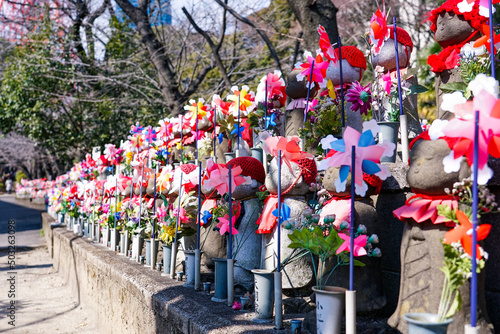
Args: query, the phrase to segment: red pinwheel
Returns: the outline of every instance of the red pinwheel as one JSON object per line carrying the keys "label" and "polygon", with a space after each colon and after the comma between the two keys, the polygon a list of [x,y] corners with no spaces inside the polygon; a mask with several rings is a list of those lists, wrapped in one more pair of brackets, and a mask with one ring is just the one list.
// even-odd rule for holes
{"label": "red pinwheel", "polygon": [[[483,35],[483,36],[477,39],[474,43],[474,48],[478,48],[484,45],[488,51],[489,52],[491,53],[490,46],[491,40],[490,31],[490,26],[485,24],[481,26],[481,31]],[[500,44],[500,35],[497,35],[493,30],[494,51],[495,55],[497,51]]]}
{"label": "red pinwheel", "polygon": [[[469,219],[466,214],[457,209],[456,214],[459,224],[453,229],[447,232],[444,237],[444,243],[451,244],[460,241],[466,253],[472,256],[472,236],[471,231],[473,227]],[[477,241],[485,239],[488,235],[491,229],[491,225],[487,224],[483,224],[477,227]],[[477,259],[481,259],[481,255],[479,246],[477,246],[476,255],[477,253]]]}

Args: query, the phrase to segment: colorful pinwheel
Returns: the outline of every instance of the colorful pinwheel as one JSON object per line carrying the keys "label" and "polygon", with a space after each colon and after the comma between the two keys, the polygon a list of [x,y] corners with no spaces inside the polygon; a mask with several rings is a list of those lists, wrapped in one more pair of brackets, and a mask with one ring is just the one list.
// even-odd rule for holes
{"label": "colorful pinwheel", "polygon": [[368,187],[363,178],[363,172],[369,175],[376,175],[384,180],[391,175],[386,165],[379,164],[381,156],[392,156],[395,144],[384,141],[382,144],[376,145],[375,138],[379,128],[374,119],[363,124],[364,129],[362,134],[350,127],[347,127],[343,135],[343,139],[337,140],[332,137],[331,141],[322,141],[322,147],[328,148],[328,144],[336,153],[330,157],[321,161],[319,169],[326,169],[331,166],[336,167],[340,167],[339,177],[335,182],[336,188],[338,192],[345,191],[346,181],[351,170],[352,152],[351,146],[355,146],[356,150],[355,179],[355,190],[357,194],[364,196]]}
{"label": "colorful pinwheel", "polygon": [[[312,72],[312,81],[316,82],[321,88],[325,88],[328,80],[325,80],[326,75],[326,71],[329,65],[329,61],[324,61],[321,55],[317,55],[316,59],[311,56],[308,56],[308,61],[304,63],[294,65],[302,71],[297,76],[297,81],[302,81],[305,77],[309,83],[311,72]],[[312,69],[310,68],[313,63]]]}

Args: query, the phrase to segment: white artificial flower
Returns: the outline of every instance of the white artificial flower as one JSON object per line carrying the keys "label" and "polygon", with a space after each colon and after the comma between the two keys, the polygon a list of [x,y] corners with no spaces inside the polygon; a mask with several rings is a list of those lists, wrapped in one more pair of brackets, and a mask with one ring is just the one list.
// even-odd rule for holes
{"label": "white artificial flower", "polygon": [[479,56],[484,54],[488,51],[485,45],[481,45],[480,47],[474,47],[474,42],[471,42],[466,44],[461,48],[460,52],[463,56],[470,57]]}
{"label": "white artificial flower", "polygon": [[[487,165],[489,164],[485,164],[483,168],[478,170],[478,178],[477,183],[480,185],[486,185],[493,175],[494,174],[492,169]],[[471,166],[471,170],[473,170],[474,166],[475,165]],[[472,173],[472,177],[473,179],[473,175]]]}
{"label": "white artificial flower", "polygon": [[337,140],[339,140],[331,134],[326,137],[322,139],[321,139],[320,143],[323,149],[323,150],[330,149],[331,147],[331,143]]}
{"label": "white artificial flower", "polygon": [[461,166],[462,156],[461,156],[456,159],[454,157],[454,151],[451,151],[447,156],[443,158],[444,171],[447,173],[457,172],[459,171]]}
{"label": "white artificial flower", "polygon": [[[484,6],[479,5],[479,15],[489,18],[489,8]],[[495,13],[496,11],[495,7],[493,6],[492,8],[492,12]],[[465,1],[467,0],[463,0]]]}
{"label": "white artificial flower", "polygon": [[482,90],[484,90],[498,98],[499,92],[499,83],[495,78],[487,76],[481,72],[468,84],[468,88],[473,92],[474,96],[478,95]]}
{"label": "white artificial flower", "polygon": [[371,130],[373,137],[376,137],[380,130],[380,126],[379,126],[377,121],[376,120],[372,118],[370,121],[367,121],[363,122],[362,129],[363,134],[366,130]]}
{"label": "white artificial flower", "polygon": [[428,132],[429,136],[431,140],[436,140],[443,136],[444,136],[444,134],[442,130],[447,126],[449,122],[448,120],[444,120],[436,119],[430,126]]}
{"label": "white artificial flower", "polygon": [[456,91],[456,92],[445,94],[442,97],[441,109],[447,111],[454,112],[454,109],[456,105],[466,103],[467,99],[463,96],[462,92]]}
{"label": "white artificial flower", "polygon": [[463,0],[463,1],[457,4],[457,7],[461,13],[470,12],[472,11],[473,6],[475,2],[473,2],[469,4],[467,0]]}

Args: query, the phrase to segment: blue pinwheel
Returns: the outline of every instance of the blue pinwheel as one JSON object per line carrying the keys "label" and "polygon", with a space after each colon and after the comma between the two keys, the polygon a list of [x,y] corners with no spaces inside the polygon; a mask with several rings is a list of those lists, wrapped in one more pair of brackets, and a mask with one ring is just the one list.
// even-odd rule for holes
{"label": "blue pinwheel", "polygon": [[264,117],[265,123],[265,128],[266,130],[270,127],[268,126],[276,126],[276,121],[275,123],[276,115],[277,114],[273,113],[269,116]]}
{"label": "blue pinwheel", "polygon": [[246,129],[242,126],[235,125],[235,128],[231,131],[231,135],[236,135],[236,134],[241,138],[242,136],[242,132]]}
{"label": "blue pinwheel", "polygon": [[156,141],[157,137],[157,135],[155,129],[150,126],[149,126],[145,134],[145,138],[150,144],[155,141]]}
{"label": "blue pinwheel", "polygon": [[[281,221],[285,221],[289,219],[290,217],[290,208],[286,203],[282,203],[281,208]],[[278,218],[278,208],[272,212],[273,215]]]}
{"label": "blue pinwheel", "polygon": [[136,124],[137,125],[133,125],[132,124],[130,133],[132,134],[136,134],[141,133],[144,129],[144,128],[142,125],[141,127],[138,121]]}
{"label": "blue pinwheel", "polygon": [[202,218],[203,224],[202,224],[203,226],[208,224],[209,220],[211,219],[213,215],[207,210],[204,210],[202,214]]}

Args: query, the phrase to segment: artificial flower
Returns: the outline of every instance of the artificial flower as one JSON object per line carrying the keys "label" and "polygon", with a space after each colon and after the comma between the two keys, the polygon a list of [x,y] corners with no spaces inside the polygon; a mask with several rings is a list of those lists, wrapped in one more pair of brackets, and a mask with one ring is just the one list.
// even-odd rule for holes
{"label": "artificial flower", "polygon": [[358,111],[362,114],[368,115],[368,112],[371,108],[372,98],[370,88],[370,82],[364,87],[357,81],[352,83],[351,88],[346,92],[347,102],[353,103],[350,108],[354,112]]}

